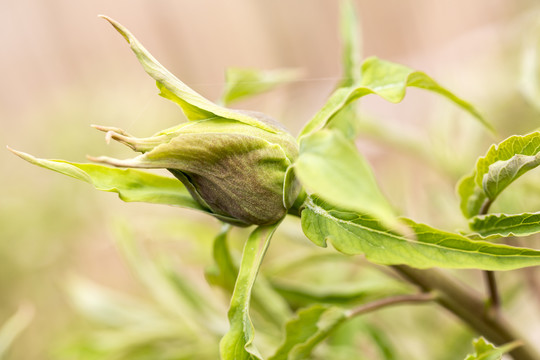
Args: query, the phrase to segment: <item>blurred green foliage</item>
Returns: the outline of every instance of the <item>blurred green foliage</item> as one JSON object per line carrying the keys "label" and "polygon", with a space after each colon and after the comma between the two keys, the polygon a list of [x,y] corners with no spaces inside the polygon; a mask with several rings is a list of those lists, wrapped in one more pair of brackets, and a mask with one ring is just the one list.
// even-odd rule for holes
{"label": "blurred green foliage", "polygon": [[[28,326],[3,327],[0,334],[7,332],[5,359],[106,359],[217,359],[219,340],[228,327],[226,312],[231,289],[210,280],[215,272],[214,239],[219,230],[217,221],[181,210],[141,204],[123,204],[109,194],[97,194],[81,184],[33,169],[17,168],[4,172],[2,199],[0,203],[0,323],[7,323],[22,303],[31,303],[36,313]],[[461,217],[454,186],[458,178],[472,167],[474,161],[494,139],[486,138],[477,125],[461,119],[461,115],[442,102],[435,105],[419,133],[404,135],[395,127],[364,111],[360,115],[360,148],[376,149],[372,160],[383,191],[409,216],[449,229],[467,227]],[[405,293],[411,290],[381,269],[357,257],[345,257],[330,251],[317,248],[304,238],[295,219],[287,219],[272,242],[260,275],[267,286],[286,300],[291,312],[315,304],[353,306],[391,294]],[[313,359],[460,359],[470,352],[471,334],[451,316],[425,305],[420,308],[392,308],[346,322],[315,350]],[[540,34],[534,22],[522,22],[520,17],[514,20],[519,30],[494,58],[500,77],[493,80],[492,66],[484,69],[477,65],[472,69],[486,94],[480,107],[503,136],[528,132],[538,127],[538,100],[535,91],[540,79],[529,58],[537,56]],[[105,90],[98,87],[75,89],[57,104],[48,104],[32,114],[32,129],[27,138],[29,149],[81,159],[87,154],[102,153],[100,135],[81,137],[81,129],[70,120],[90,124],[112,109],[125,109],[122,117],[140,117],[123,96],[112,91],[92,98],[91,94]],[[518,319],[528,319],[538,300],[538,270],[528,269],[515,273],[503,273],[500,278],[506,305]],[[538,175],[531,174],[503,193],[493,209],[509,212],[539,209]],[[257,329],[266,329],[257,334],[258,347],[267,355],[284,340],[259,307],[254,306],[253,320]],[[232,264],[237,264],[247,230],[235,229],[227,239]],[[464,271],[456,274],[465,281],[480,286],[476,273]],[[162,109],[155,117],[171,120],[174,112]],[[429,141],[420,147],[414,137],[426,134]],[[532,39],[524,45],[519,41],[524,33]],[[539,239],[531,239],[527,246],[540,246]],[[138,127],[159,128],[158,124],[139,124]],[[10,155],[3,151],[0,161],[5,162]],[[526,281],[516,283],[515,276],[522,276]],[[6,134],[1,134],[2,143],[8,143]],[[112,148],[121,157],[123,149]],[[533,323],[527,331],[539,330]],[[427,175],[417,180],[418,171]]]}

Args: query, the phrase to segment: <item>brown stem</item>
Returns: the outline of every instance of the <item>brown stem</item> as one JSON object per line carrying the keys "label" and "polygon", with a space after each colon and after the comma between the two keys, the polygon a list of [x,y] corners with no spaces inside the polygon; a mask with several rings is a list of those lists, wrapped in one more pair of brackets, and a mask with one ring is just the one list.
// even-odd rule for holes
{"label": "brown stem", "polygon": [[481,295],[469,287],[449,277],[441,271],[436,269],[424,270],[420,270],[401,265],[392,266],[392,268],[408,281],[416,285],[425,292],[436,292],[438,296],[434,300],[468,324],[474,330],[495,344],[500,345],[519,340],[524,344],[509,353],[516,360],[536,360],[540,359],[540,354],[529,344],[522,337],[508,322],[502,314],[498,316],[494,316],[489,312],[485,312],[485,305]]}
{"label": "brown stem", "polygon": [[491,271],[484,271],[484,275],[487,288],[489,294],[489,299],[487,305],[487,311],[489,311],[491,316],[498,316],[501,311],[501,301],[499,293],[495,276],[495,272]]}
{"label": "brown stem", "polygon": [[350,318],[365,314],[385,307],[399,304],[412,303],[422,303],[432,301],[436,299],[436,293],[419,293],[417,294],[398,295],[390,297],[377,300],[360,306],[356,308],[351,310],[348,316]]}

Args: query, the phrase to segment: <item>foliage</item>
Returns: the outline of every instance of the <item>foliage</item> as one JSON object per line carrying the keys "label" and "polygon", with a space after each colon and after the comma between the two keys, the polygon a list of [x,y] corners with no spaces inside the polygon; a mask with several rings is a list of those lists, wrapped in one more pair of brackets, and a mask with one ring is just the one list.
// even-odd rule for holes
{"label": "foliage", "polygon": [[518,344],[507,344],[499,348],[496,347],[489,343],[483,338],[479,338],[474,341],[475,354],[468,355],[465,360],[501,360],[503,354],[520,345]]}
{"label": "foliage", "polygon": [[[382,190],[371,166],[354,142],[361,127],[355,100],[372,94],[394,104],[403,101],[408,87],[420,88],[444,97],[493,133],[495,128],[470,104],[421,71],[374,57],[359,61],[358,26],[351,3],[343,2],[342,24],[343,54],[343,77],[320,111],[304,126],[296,141],[280,124],[260,114],[232,109],[205,99],[162,66],[124,26],[104,16],[125,39],[146,72],[155,80],[161,96],[179,105],[188,122],[139,140],[116,128],[96,127],[112,138],[143,154],[131,160],[119,160],[103,157],[90,159],[120,167],[167,168],[176,178],[132,169],[119,169],[103,165],[41,159],[19,151],[11,150],[28,162],[89,183],[99,190],[117,193],[122,200],[172,205],[198,210],[226,223],[243,227],[257,225],[248,236],[241,232],[242,251],[239,260],[230,243],[232,228],[226,224],[212,242],[213,256],[204,276],[212,288],[203,290],[174,266],[171,255],[156,260],[140,247],[135,234],[121,225],[116,237],[120,250],[139,282],[143,284],[150,298],[143,300],[106,289],[74,276],[68,288],[73,304],[98,327],[77,338],[60,352],[60,357],[86,359],[222,359],[285,360],[346,358],[355,349],[355,339],[338,330],[354,323],[356,317],[393,305],[414,302],[434,302],[450,310],[473,329],[497,343],[512,343],[497,349],[481,338],[475,342],[476,353],[466,359],[499,359],[507,350],[517,360],[533,360],[535,350],[523,340],[523,347],[514,347],[518,336],[497,309],[485,308],[485,301],[473,290],[433,268],[469,269],[492,271],[513,270],[540,265],[540,250],[490,242],[492,238],[533,235],[540,231],[539,213],[487,214],[491,205],[515,181],[540,165],[540,132],[512,136],[491,147],[485,156],[478,158],[474,170],[457,184],[462,213],[469,220],[470,232],[448,231],[401,216],[398,209]],[[280,269],[265,269],[262,262],[271,254],[270,243],[288,237],[279,231],[291,219],[296,219],[306,237],[321,248],[329,242],[344,255],[364,255],[368,262],[361,265],[379,273],[383,286],[354,288],[337,273],[323,274],[334,255],[303,242],[299,257]],[[230,69],[221,101],[224,105],[265,92],[298,75],[286,69],[266,72],[250,69]],[[391,341],[384,337],[375,322],[367,322],[354,330],[384,359],[398,358]],[[319,275],[328,277],[319,284],[310,284],[311,275],[297,275],[298,268],[307,268],[313,262]],[[350,258],[339,255],[338,264],[359,268]],[[337,279],[347,284],[348,292],[331,286]],[[398,272],[403,278],[397,282],[384,272]],[[492,283],[489,304],[497,303]],[[219,151],[209,151],[219,144]]]}

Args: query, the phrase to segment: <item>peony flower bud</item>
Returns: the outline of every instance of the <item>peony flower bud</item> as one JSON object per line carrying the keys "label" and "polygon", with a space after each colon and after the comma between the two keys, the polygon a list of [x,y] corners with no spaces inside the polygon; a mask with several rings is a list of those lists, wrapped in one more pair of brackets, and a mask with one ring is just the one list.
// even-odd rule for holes
{"label": "peony flower bud", "polygon": [[236,121],[219,117],[189,122],[156,134],[148,138],[136,138],[119,129],[99,126],[94,126],[98,129],[107,132],[107,137],[120,142],[143,154],[129,160],[120,160],[107,157],[91,158],[91,160],[120,167],[143,168],[166,168],[183,183],[197,201],[220,219],[239,226],[272,224],[282,219],[298,195],[299,189],[290,167],[299,154],[296,140],[277,122],[262,114],[250,112],[242,112],[260,121],[267,127],[273,128],[274,132]]}
{"label": "peony flower bud", "polygon": [[116,166],[132,168],[167,169],[182,182],[196,201],[216,217],[228,223],[241,226],[274,224],[284,217],[299,195],[300,187],[295,179],[292,165],[298,156],[298,146],[294,137],[277,122],[266,115],[254,112],[229,109],[218,105],[204,98],[173,75],[154,58],[126,28],[110,18],[103,16],[126,40],[146,72],[156,81],[161,96],[178,104],[189,121],[146,138],[136,138],[117,128],[94,126],[98,129],[107,133],[107,139],[114,139],[143,154],[131,159],[122,160],[106,157],[90,158],[91,160]]}

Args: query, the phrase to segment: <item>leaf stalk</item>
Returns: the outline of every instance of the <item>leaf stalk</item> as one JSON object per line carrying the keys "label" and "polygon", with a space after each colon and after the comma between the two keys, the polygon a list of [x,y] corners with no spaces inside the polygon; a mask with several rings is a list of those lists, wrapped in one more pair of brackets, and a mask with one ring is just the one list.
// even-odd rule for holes
{"label": "leaf stalk", "polygon": [[359,306],[348,313],[348,317],[351,318],[358,316],[381,309],[382,308],[394,305],[409,303],[421,303],[434,301],[438,295],[434,292],[421,292],[423,293],[400,295],[398,295],[376,300]]}

